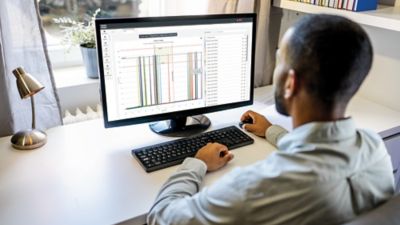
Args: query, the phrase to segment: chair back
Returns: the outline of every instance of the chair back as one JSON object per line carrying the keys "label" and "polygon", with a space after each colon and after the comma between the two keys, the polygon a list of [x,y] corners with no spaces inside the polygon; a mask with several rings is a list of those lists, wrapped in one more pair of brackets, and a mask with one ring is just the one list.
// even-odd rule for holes
{"label": "chair back", "polygon": [[356,218],[356,219],[345,224],[343,225],[400,225],[400,195],[398,194],[390,199],[385,203],[374,209]]}

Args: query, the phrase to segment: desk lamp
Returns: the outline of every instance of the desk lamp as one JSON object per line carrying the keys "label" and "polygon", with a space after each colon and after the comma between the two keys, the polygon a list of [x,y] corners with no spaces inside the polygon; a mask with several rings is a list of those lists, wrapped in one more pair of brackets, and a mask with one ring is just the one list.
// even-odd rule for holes
{"label": "desk lamp", "polygon": [[13,135],[11,139],[12,146],[17,149],[24,150],[29,150],[37,148],[42,146],[46,143],[47,135],[42,131],[35,129],[35,113],[34,100],[33,95],[42,90],[45,87],[39,82],[30,74],[25,72],[23,68],[19,67],[12,71],[16,78],[17,87],[20,95],[21,99],[25,99],[29,97],[31,98],[32,116],[32,129],[20,131]]}

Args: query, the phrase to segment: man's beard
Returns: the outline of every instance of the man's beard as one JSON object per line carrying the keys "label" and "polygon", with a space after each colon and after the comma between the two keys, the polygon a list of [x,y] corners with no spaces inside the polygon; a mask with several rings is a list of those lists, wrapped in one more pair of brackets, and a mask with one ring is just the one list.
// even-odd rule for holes
{"label": "man's beard", "polygon": [[275,104],[276,109],[278,112],[279,113],[286,116],[289,116],[288,112],[284,104],[284,101],[283,92],[281,88],[277,87],[274,92]]}

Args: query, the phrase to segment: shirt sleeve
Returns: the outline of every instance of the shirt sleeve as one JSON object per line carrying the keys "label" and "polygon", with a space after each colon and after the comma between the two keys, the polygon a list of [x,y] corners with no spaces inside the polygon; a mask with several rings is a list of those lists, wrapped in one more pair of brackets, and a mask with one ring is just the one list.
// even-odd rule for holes
{"label": "shirt sleeve", "polygon": [[175,174],[173,174],[162,187],[147,217],[147,223],[152,225],[157,224],[232,224],[238,221],[240,214],[240,210],[245,198],[238,189],[240,185],[235,180],[236,172],[231,172],[216,182],[210,188],[205,188],[199,193],[200,186],[206,172],[206,165],[200,160],[193,158],[187,158]]}
{"label": "shirt sleeve", "polygon": [[267,141],[271,143],[272,145],[277,146],[277,144],[279,140],[280,139],[288,133],[288,131],[282,127],[278,125],[271,125],[266,131],[265,136]]}

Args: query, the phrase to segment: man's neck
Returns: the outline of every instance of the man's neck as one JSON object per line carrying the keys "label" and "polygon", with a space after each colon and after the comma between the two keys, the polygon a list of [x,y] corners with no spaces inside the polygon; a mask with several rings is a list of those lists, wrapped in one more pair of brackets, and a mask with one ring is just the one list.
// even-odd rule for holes
{"label": "man's neck", "polygon": [[346,105],[339,105],[335,106],[330,109],[325,109],[322,105],[315,102],[309,101],[302,101],[299,103],[295,103],[291,113],[293,126],[295,128],[307,123],[314,122],[326,122],[339,120],[345,118],[345,113]]}

